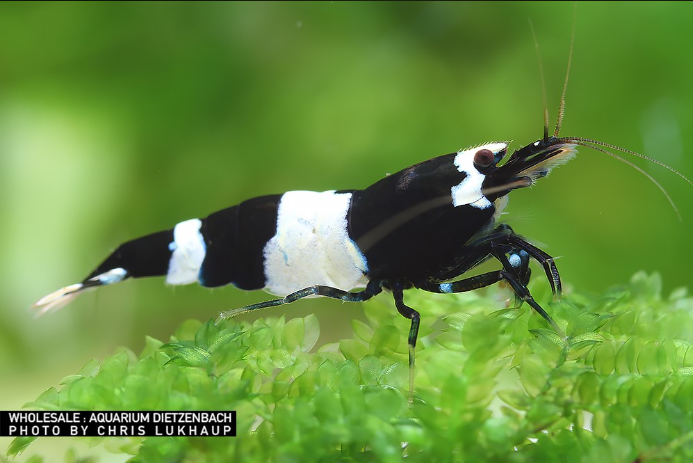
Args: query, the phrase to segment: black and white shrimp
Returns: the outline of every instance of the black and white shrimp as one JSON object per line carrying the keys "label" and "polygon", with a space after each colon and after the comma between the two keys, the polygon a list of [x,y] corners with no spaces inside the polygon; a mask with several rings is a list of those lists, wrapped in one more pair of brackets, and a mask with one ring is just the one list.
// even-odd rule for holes
{"label": "black and white shrimp", "polygon": [[[129,278],[164,276],[170,285],[197,283],[210,288],[231,284],[243,290],[264,290],[281,298],[221,313],[220,319],[240,313],[289,303],[308,296],[323,296],[350,302],[365,301],[385,290],[392,293],[398,312],[411,321],[408,338],[411,374],[420,321],[419,312],[404,303],[404,291],[413,288],[434,293],[461,293],[504,281],[510,285],[520,302],[526,302],[563,337],[561,329],[534,299],[527,287],[530,275],[529,262],[534,259],[542,266],[554,294],[560,295],[563,285],[553,258],[499,221],[511,191],[531,186],[556,167],[570,160],[581,146],[613,155],[613,149],[643,157],[637,153],[587,138],[558,136],[563,114],[563,96],[554,135],[549,135],[546,117],[543,136],[508,155],[509,142],[486,143],[421,162],[382,179],[363,189],[318,192],[296,191],[253,198],[200,219],[185,220],[171,228],[123,243],[81,282],[57,290],[39,300],[34,307],[40,314],[58,308],[88,289],[114,284]],[[499,261],[499,269],[468,277],[463,275],[491,258]],[[688,183],[692,181],[665,165]],[[619,157],[652,180],[647,173]]]}

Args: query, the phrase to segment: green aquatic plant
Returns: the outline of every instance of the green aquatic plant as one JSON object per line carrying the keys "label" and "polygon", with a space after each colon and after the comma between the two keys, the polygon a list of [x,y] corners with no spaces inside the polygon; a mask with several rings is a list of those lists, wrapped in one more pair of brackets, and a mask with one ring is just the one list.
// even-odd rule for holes
{"label": "green aquatic plant", "polygon": [[[217,325],[193,320],[183,323],[167,343],[149,337],[139,356],[125,348],[101,362],[93,360],[77,374],[64,379],[59,388],[50,388],[26,408],[45,410],[237,410],[237,437],[114,437],[80,438],[130,456],[132,462],[319,461],[424,461],[517,462],[532,461],[633,462],[660,461],[685,462],[693,459],[693,299],[682,289],[662,298],[660,277],[639,273],[624,287],[613,289],[599,297],[571,293],[560,302],[550,303],[549,289],[536,284],[532,289],[568,336],[559,337],[526,305],[518,310],[511,305],[503,288],[442,297],[412,292],[407,301],[422,313],[421,341],[417,353],[414,403],[408,404],[407,323],[383,298],[366,304],[367,322],[353,321],[353,338],[315,348],[320,329],[315,316],[288,320],[269,316],[251,324],[228,320]],[[16,438],[8,450],[9,458],[20,454],[35,438]]]}

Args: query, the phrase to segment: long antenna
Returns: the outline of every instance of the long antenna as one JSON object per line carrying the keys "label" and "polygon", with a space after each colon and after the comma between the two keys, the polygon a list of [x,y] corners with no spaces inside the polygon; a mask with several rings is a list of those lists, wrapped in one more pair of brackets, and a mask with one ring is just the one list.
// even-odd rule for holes
{"label": "long antenna", "polygon": [[678,209],[673,200],[663,186],[658,182],[649,174],[635,164],[612,152],[605,148],[611,149],[645,159],[669,170],[681,178],[689,184],[693,186],[693,182],[685,176],[675,169],[657,160],[628,149],[623,148],[607,143],[591,139],[579,137],[561,137],[556,141],[563,142],[567,142],[590,148],[608,155],[628,165],[636,170],[649,179],[664,195],[672,207],[680,221],[682,221],[682,217]]}
{"label": "long antenna", "polygon": [[574,44],[575,32],[576,24],[577,4],[576,2],[574,9],[573,27],[572,28],[570,49],[569,53],[567,69],[560,103],[556,127],[553,136],[558,138],[562,124],[564,116],[565,111],[565,107],[566,95],[569,78],[573,52]]}
{"label": "long antenna", "polygon": [[536,36],[535,30],[532,22],[530,18],[529,20],[530,28],[533,36],[538,63],[539,68],[542,92],[543,108],[544,119],[543,124],[543,140],[546,141],[548,140],[548,135],[549,115],[547,105],[545,85],[544,75],[542,62],[539,47],[539,43]]}
{"label": "long antenna", "polygon": [[692,181],[680,172],[674,168],[658,160],[634,151],[608,143],[582,137],[562,137],[559,139],[563,140],[577,142],[584,142],[623,152],[656,164],[668,170],[676,175],[693,187],[693,181]]}

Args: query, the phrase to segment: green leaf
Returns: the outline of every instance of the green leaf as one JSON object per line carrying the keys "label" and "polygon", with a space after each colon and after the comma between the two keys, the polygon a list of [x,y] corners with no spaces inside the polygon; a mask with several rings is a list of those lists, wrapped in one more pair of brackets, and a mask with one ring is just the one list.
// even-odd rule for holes
{"label": "green leaf", "polygon": [[571,338],[571,348],[580,348],[586,345],[590,345],[602,342],[606,340],[604,336],[598,333],[590,332],[586,332]]}
{"label": "green leaf", "polygon": [[515,409],[520,410],[525,410],[530,407],[532,402],[532,398],[522,391],[514,390],[502,390],[498,392],[498,397],[504,402]]}
{"label": "green leaf", "polygon": [[394,325],[381,325],[374,333],[370,343],[371,351],[376,355],[380,355],[382,354],[396,351],[400,342],[400,332]]}
{"label": "green leaf", "polygon": [[17,437],[13,439],[7,451],[7,455],[11,457],[15,457],[22,453],[29,445],[37,439],[37,437],[23,436],[21,437]]}
{"label": "green leaf", "polygon": [[[145,346],[141,353],[139,357],[143,358],[155,355],[162,347],[163,343],[157,339],[149,336],[145,336]],[[98,361],[97,364],[98,367]]]}
{"label": "green leaf", "polygon": [[[266,326],[253,326],[252,330],[249,333],[249,344],[256,350],[267,350],[272,344],[272,338],[273,340],[272,330]],[[285,331],[286,335],[296,340],[296,344],[299,337],[302,336],[302,332],[298,336],[296,332],[299,328],[295,323],[292,329]]]}
{"label": "green leaf", "polygon": [[381,374],[378,380],[379,385],[403,390],[408,387],[409,375],[409,366],[403,362],[395,362],[385,366],[381,371]]}
{"label": "green leaf", "polygon": [[[78,373],[79,376],[92,377],[98,373],[100,369],[100,362],[95,359],[91,359]],[[159,341],[159,347],[161,344]],[[149,339],[153,339],[148,337],[147,337]]]}
{"label": "green leaf", "polygon": [[655,375],[660,373],[666,366],[666,351],[662,349],[660,344],[656,342],[648,342],[643,348],[638,355],[636,363],[638,372],[644,375]]}
{"label": "green leaf", "polygon": [[219,329],[214,323],[214,321],[210,319],[205,323],[201,326],[195,334],[195,345],[204,349],[208,349],[210,344],[218,333]]}
{"label": "green leaf", "polygon": [[216,335],[211,339],[209,341],[207,345],[207,350],[211,353],[215,352],[221,348],[239,338],[243,334],[240,332],[221,332]]}
{"label": "green leaf", "polygon": [[459,331],[463,331],[464,325],[469,319],[471,315],[467,313],[454,313],[443,318],[443,321],[448,324],[452,329]]}
{"label": "green leaf", "polygon": [[635,365],[636,363],[636,359],[635,342],[633,338],[629,338],[619,349],[616,355],[615,368],[617,373],[622,374],[628,373],[636,371]]}
{"label": "green leaf", "polygon": [[552,343],[562,347],[564,343],[562,337],[558,335],[555,331],[548,329],[530,329],[530,333],[540,338],[547,340]]}
{"label": "green leaf", "polygon": [[305,333],[305,322],[303,318],[290,319],[286,324],[283,336],[283,344],[289,351],[293,351],[302,347]]}
{"label": "green leaf", "polygon": [[660,446],[664,445],[669,441],[668,424],[661,413],[648,406],[643,408],[640,417],[637,422],[640,430],[646,442],[653,446]]}
{"label": "green leaf", "polygon": [[600,328],[614,316],[611,314],[583,313],[580,313],[571,319],[567,329],[567,333],[569,337],[573,338],[590,333],[594,332]]}
{"label": "green leaf", "polygon": [[596,373],[602,375],[610,375],[615,370],[616,360],[616,352],[614,346],[611,342],[604,342],[598,346],[594,355],[593,364]]}
{"label": "green leaf", "polygon": [[380,418],[383,421],[388,422],[399,415],[408,406],[405,397],[398,391],[391,389],[375,389],[369,391],[365,396],[366,402],[369,412]]}
{"label": "green leaf", "polygon": [[587,406],[591,405],[597,401],[600,384],[596,374],[591,372],[585,372],[578,377],[576,383],[575,388],[578,398],[583,406]]}
{"label": "green leaf", "polygon": [[382,372],[382,367],[379,358],[373,355],[367,355],[360,360],[358,364],[360,373],[363,381],[366,385],[373,385],[377,384],[379,378]]}
{"label": "green leaf", "polygon": [[653,385],[652,381],[644,377],[638,377],[633,380],[629,392],[629,403],[633,406],[642,406],[649,403],[649,398]]}
{"label": "green leaf", "polygon": [[360,320],[354,319],[352,322],[352,327],[355,335],[365,342],[370,342],[374,332],[373,328]]}
{"label": "green leaf", "polygon": [[176,346],[171,345],[176,353],[175,357],[171,358],[170,363],[177,360],[188,366],[195,367],[206,367],[211,354],[206,350],[200,347],[193,347],[180,345]]}
{"label": "green leaf", "polygon": [[320,334],[320,327],[318,319],[314,314],[310,314],[304,318],[304,338],[302,342],[302,352],[309,352],[315,345],[319,338]]}
{"label": "green leaf", "polygon": [[274,429],[274,432],[278,442],[288,442],[293,439],[296,427],[296,424],[293,418],[292,413],[289,407],[284,405],[279,404],[274,411],[272,421]]}
{"label": "green leaf", "polygon": [[521,364],[518,368],[522,384],[526,392],[531,396],[537,396],[546,384],[549,368],[536,356],[526,356]]}
{"label": "green leaf", "polygon": [[38,409],[47,410],[55,410],[59,409],[59,405],[60,401],[59,394],[57,388],[52,387],[42,393],[35,401],[30,402],[25,405],[26,408]]}
{"label": "green leaf", "polygon": [[648,275],[642,271],[637,273],[631,278],[630,285],[631,290],[634,296],[647,300],[655,300],[660,299],[661,295],[662,285],[661,275],[655,273]]}
{"label": "green leaf", "polygon": [[358,341],[352,340],[342,340],[339,344],[339,348],[342,353],[347,359],[357,362],[364,357],[369,354],[367,346]]}

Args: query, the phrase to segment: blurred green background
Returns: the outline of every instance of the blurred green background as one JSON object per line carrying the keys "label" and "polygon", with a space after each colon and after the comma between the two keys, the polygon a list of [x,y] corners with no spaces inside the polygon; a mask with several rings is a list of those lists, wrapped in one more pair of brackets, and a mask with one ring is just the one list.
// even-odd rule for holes
{"label": "blurred green background", "polygon": [[[119,243],[237,203],[250,197],[298,189],[318,190],[360,188],[413,163],[487,141],[514,140],[515,149],[542,136],[541,85],[529,18],[536,30],[544,64],[549,110],[554,121],[568,56],[574,5],[570,3],[332,3],[46,3],[0,3],[0,281],[0,409],[17,408],[94,358],[103,358],[121,344],[140,351],[146,334],[166,340],[176,326],[189,317],[208,319],[220,311],[269,298],[265,293],[245,293],[233,288],[165,287],[162,279],[132,281],[83,296],[66,309],[35,321],[26,309],[38,298],[62,286],[80,281]],[[601,3],[578,4],[573,62],[562,134],[595,138],[653,156],[693,178],[693,48],[693,3]],[[602,154],[583,149],[578,157],[530,190],[514,192],[506,217],[516,230],[555,256],[566,284],[594,293],[626,281],[639,269],[662,272],[666,291],[690,283],[693,225],[693,188],[661,167],[629,158],[664,184],[683,214],[682,223],[657,188],[634,170]],[[272,311],[271,315],[318,313],[326,341],[339,338],[364,308],[335,301],[312,300]]]}

